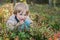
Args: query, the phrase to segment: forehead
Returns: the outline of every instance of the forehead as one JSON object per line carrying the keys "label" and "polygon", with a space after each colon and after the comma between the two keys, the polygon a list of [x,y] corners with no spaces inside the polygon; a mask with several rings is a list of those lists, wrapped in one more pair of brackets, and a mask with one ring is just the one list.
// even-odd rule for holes
{"label": "forehead", "polygon": [[18,6],[17,11],[24,11],[22,12],[30,11],[28,9],[19,7]]}
{"label": "forehead", "polygon": [[18,11],[19,10],[27,10],[25,11],[29,10],[28,5],[21,3],[22,4],[17,4],[14,9]]}

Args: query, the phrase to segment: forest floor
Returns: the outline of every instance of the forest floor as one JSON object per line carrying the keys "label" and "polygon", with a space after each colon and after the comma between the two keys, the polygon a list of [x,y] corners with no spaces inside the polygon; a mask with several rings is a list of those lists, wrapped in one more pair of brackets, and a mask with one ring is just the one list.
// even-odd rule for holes
{"label": "forest floor", "polygon": [[[30,33],[32,35],[32,37],[30,37],[30,40],[32,39],[32,37],[35,38],[36,40],[48,40],[49,39],[50,40],[50,39],[54,39],[55,40],[56,37],[56,40],[59,38],[60,38],[60,7],[49,7],[49,5],[45,4],[45,5],[42,5],[42,4],[35,4],[35,5],[31,5],[29,4],[29,9],[30,9],[30,16],[33,21],[33,25],[31,25],[32,28],[30,29]],[[6,30],[6,26],[4,22],[6,22],[6,21],[9,18],[10,15],[12,15],[13,12],[13,4],[9,3],[8,4],[4,4],[4,5],[0,6],[0,29],[1,31],[0,32],[2,32],[0,33],[1,36],[0,36],[0,39],[5,38],[6,34],[5,30]],[[21,37],[20,35],[22,35],[23,37],[22,37],[22,40],[25,40],[25,39],[27,40],[25,37],[27,37],[23,31],[22,33],[18,33],[19,35],[17,35]],[[15,33],[16,34],[15,32],[13,32],[11,33],[12,36],[10,36],[10,34],[7,34],[9,40],[10,37],[16,37]],[[1,33],[3,33],[2,35]],[[57,35],[57,34],[59,34]],[[59,35],[59,37],[58,36]],[[14,34],[14,35],[13,34]],[[10,36],[10,37],[9,37]],[[28,36],[29,37],[29,36]],[[17,38],[18,38],[18,37]],[[52,38],[51,38],[52,37]],[[34,40],[34,39],[33,40]]]}

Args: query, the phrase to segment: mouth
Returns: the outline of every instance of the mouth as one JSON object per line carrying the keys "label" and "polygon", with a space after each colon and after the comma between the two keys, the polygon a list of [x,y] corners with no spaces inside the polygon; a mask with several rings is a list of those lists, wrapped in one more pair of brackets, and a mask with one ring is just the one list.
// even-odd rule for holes
{"label": "mouth", "polygon": [[21,21],[26,21],[23,19],[21,19]]}

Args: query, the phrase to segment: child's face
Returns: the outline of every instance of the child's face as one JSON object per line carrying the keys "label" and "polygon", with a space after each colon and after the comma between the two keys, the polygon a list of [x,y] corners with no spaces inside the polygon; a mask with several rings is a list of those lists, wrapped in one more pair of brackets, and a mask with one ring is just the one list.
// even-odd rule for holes
{"label": "child's face", "polygon": [[23,21],[27,18],[28,14],[28,11],[24,10],[19,11],[17,13],[17,17],[19,21]]}

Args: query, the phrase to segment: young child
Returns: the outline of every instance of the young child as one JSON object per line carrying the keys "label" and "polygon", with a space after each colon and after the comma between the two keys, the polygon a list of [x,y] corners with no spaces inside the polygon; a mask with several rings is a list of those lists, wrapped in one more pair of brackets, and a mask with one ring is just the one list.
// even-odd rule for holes
{"label": "young child", "polygon": [[17,31],[24,30],[26,29],[28,31],[30,27],[30,25],[32,22],[32,21],[29,17],[29,9],[27,4],[21,3],[17,3],[14,8],[14,12],[13,13],[7,21],[6,26],[7,24],[7,29],[10,30],[14,30],[16,28],[19,30]]}

